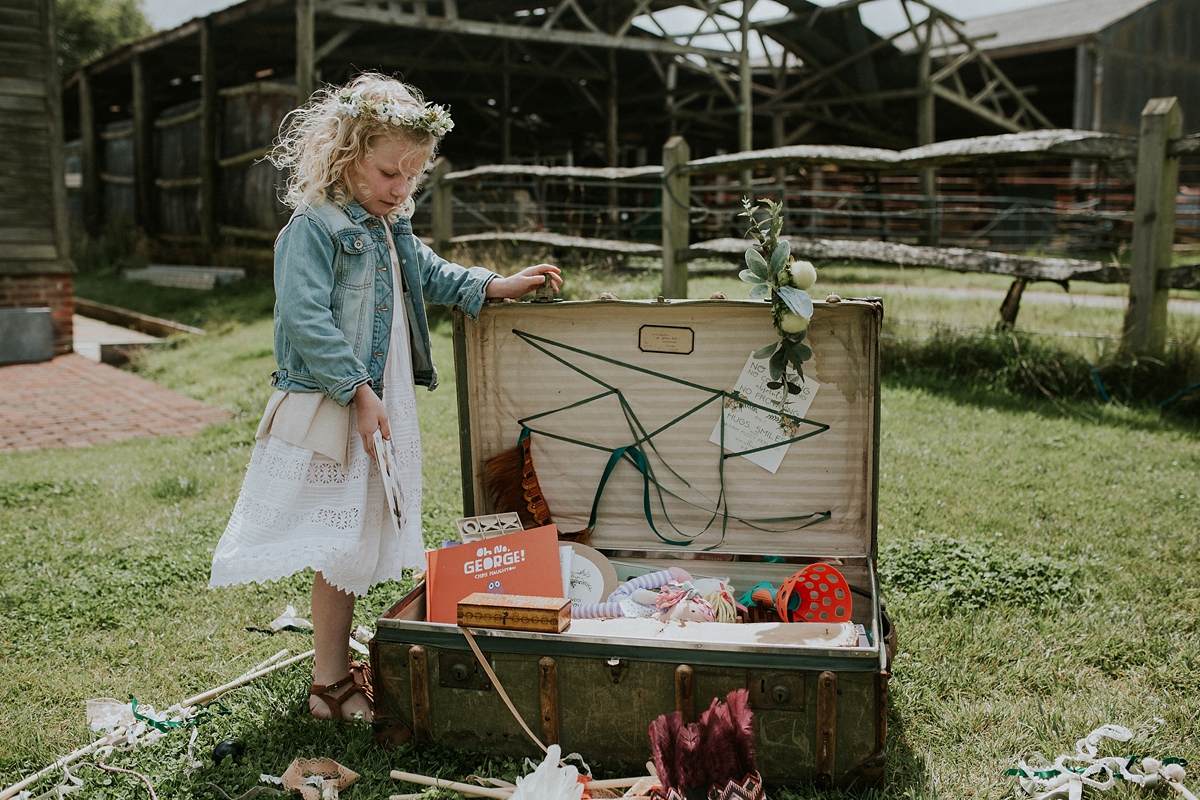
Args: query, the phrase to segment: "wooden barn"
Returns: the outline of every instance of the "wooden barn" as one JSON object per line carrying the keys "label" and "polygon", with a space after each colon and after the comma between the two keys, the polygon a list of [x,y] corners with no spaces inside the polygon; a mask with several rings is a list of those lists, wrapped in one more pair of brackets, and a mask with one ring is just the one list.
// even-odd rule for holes
{"label": "wooden barn", "polygon": [[64,82],[64,116],[68,142],[68,172],[78,177],[72,209],[92,233],[122,217],[131,218],[151,240],[210,253],[224,246],[267,245],[286,216],[276,197],[277,173],[261,160],[287,110],[321,83],[341,83],[363,68],[397,74],[421,87],[432,101],[451,104],[457,125],[442,151],[458,167],[499,162],[586,166],[636,166],[657,161],[668,136],[686,135],[695,156],[797,143],[830,142],[898,147],[949,138],[967,125],[985,134],[1050,126],[1049,121],[966,35],[962,24],[925,0],[891,0],[913,13],[908,31],[882,36],[863,26],[858,1],[827,8],[802,0],[746,2],[735,15],[719,0],[569,0],[544,7],[531,0],[248,0],[123,47],[77,68]]}
{"label": "wooden barn", "polygon": [[0,308],[50,308],[54,352],[70,352],[72,340],[72,280],[62,150],[62,127],[53,0],[0,0],[0,255]]}
{"label": "wooden barn", "polygon": [[1056,127],[1094,130],[1137,136],[1142,109],[1151,97],[1177,96],[1183,115],[1185,133],[1200,131],[1200,3],[1195,0],[1066,0],[1042,6],[966,21],[965,29],[1017,85],[1034,87],[1031,98]]}

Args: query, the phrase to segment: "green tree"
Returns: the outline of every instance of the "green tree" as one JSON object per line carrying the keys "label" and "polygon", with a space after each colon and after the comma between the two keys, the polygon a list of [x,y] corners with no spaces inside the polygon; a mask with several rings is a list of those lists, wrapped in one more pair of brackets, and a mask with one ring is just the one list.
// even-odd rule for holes
{"label": "green tree", "polygon": [[60,68],[64,74],[80,64],[120,45],[152,33],[153,29],[143,13],[140,0],[56,0],[56,10]]}

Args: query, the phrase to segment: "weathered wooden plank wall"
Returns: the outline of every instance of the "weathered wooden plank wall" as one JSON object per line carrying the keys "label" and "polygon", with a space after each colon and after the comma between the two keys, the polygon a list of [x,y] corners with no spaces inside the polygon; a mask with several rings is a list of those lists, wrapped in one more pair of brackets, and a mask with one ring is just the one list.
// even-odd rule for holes
{"label": "weathered wooden plank wall", "polygon": [[[216,101],[218,124],[216,150],[217,177],[215,183],[217,222],[223,239],[271,241],[291,213],[279,199],[283,175],[263,158],[277,136],[282,119],[295,105],[294,89],[286,84],[259,82],[220,91]],[[201,135],[200,100],[163,109],[153,122],[152,143],[154,184],[150,196],[154,207],[155,235],[170,243],[196,243],[202,232],[200,213]],[[110,123],[99,135],[103,169],[100,175],[103,223],[136,219],[136,158],[133,120]],[[74,183],[82,184],[81,141],[66,144],[66,150],[74,155],[73,167]],[[70,209],[81,224],[84,205],[78,195]]]}
{"label": "weathered wooden plank wall", "polygon": [[200,124],[198,115],[199,101],[197,100],[165,110],[155,123],[155,145],[156,195],[158,199],[158,220],[160,235],[167,240],[200,236],[199,220],[196,210],[198,195]]}
{"label": "weathered wooden plank wall", "polygon": [[71,346],[71,272],[66,225],[64,171],[60,143],[62,136],[61,102],[54,28],[53,0],[0,0],[0,307],[51,307],[56,352],[67,352]]}
{"label": "weathered wooden plank wall", "polygon": [[48,136],[51,126],[51,115],[47,105],[47,89],[43,74],[47,46],[45,24],[37,0],[0,0],[0,142],[0,226],[0,270],[11,273],[37,271],[36,262],[55,259],[58,255],[56,248],[52,192],[49,183],[51,152]]}
{"label": "weathered wooden plank wall", "polygon": [[272,232],[281,228],[290,212],[279,199],[282,176],[271,164],[262,160],[268,148],[276,138],[282,120],[296,104],[293,87],[268,84],[251,84],[247,90],[222,92],[225,96],[221,143],[223,213],[220,218],[226,228]]}
{"label": "weathered wooden plank wall", "polygon": [[1098,101],[1099,130],[1137,136],[1143,107],[1150,97],[1176,96],[1184,117],[1186,130],[1195,131],[1200,121],[1200,4],[1194,0],[1171,0],[1147,5],[1106,29],[1093,44],[1102,78]]}
{"label": "weathered wooden plank wall", "polygon": [[124,218],[133,219],[135,214],[134,159],[134,130],[132,121],[120,121],[105,126],[100,136],[102,143],[104,168],[101,173],[102,197],[106,219],[112,221]]}

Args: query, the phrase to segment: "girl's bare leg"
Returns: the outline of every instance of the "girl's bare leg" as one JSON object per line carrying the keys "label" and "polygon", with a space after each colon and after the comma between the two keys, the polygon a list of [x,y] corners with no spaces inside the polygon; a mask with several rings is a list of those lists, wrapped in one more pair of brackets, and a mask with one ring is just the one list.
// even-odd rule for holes
{"label": "girl's bare leg", "polygon": [[[312,619],[314,630],[314,652],[313,683],[326,685],[335,683],[349,674],[349,641],[356,596],[344,592],[327,582],[321,572],[316,572],[312,592]],[[361,711],[364,719],[371,720],[371,711],[364,694],[358,693],[347,699],[342,706],[343,717],[349,717]],[[330,711],[325,702],[315,697],[310,697],[309,704],[314,717],[329,718]]]}

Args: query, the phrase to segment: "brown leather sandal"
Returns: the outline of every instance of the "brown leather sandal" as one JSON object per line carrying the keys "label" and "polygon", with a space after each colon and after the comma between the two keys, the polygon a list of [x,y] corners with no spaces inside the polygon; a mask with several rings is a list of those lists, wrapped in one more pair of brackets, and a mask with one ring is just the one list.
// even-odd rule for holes
{"label": "brown leather sandal", "polygon": [[370,686],[367,680],[367,671],[360,668],[356,669],[354,664],[351,669],[351,673],[334,683],[325,685],[313,683],[310,689],[310,697],[315,697],[325,703],[330,713],[330,719],[340,720],[347,719],[342,715],[341,705],[356,694],[362,694],[366,699],[373,712],[373,700]]}
{"label": "brown leather sandal", "polygon": [[373,676],[370,663],[353,661],[349,665],[350,672],[366,698],[372,711],[373,716],[374,712]]}

